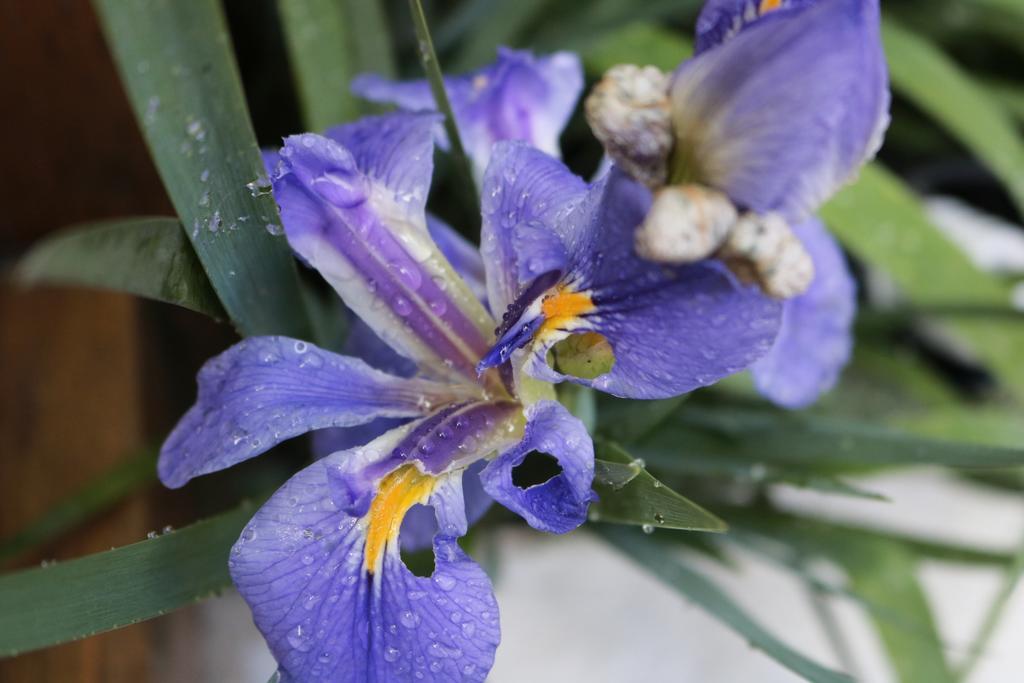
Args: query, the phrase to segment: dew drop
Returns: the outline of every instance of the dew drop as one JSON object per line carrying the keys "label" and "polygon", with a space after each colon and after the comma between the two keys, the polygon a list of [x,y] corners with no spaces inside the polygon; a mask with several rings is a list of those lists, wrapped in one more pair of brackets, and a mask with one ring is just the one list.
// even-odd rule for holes
{"label": "dew drop", "polygon": [[402,625],[407,628],[415,628],[420,623],[420,617],[414,612],[406,610],[400,616],[399,620]]}
{"label": "dew drop", "polygon": [[301,652],[306,652],[310,650],[312,645],[311,639],[307,631],[300,625],[288,633],[287,639],[290,645],[295,649]]}
{"label": "dew drop", "polygon": [[644,524],[641,526],[641,530],[646,534],[652,534],[654,530],[654,526],[650,524]]}
{"label": "dew drop", "polygon": [[447,574],[438,573],[433,576],[434,583],[440,588],[445,591],[449,591],[453,589],[457,583],[455,578]]}

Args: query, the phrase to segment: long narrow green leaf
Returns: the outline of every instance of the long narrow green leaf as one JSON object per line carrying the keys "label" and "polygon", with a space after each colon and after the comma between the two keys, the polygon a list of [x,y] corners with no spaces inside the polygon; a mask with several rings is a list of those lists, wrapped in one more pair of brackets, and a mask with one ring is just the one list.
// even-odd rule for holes
{"label": "long narrow green leaf", "polygon": [[[913,193],[892,173],[875,163],[863,169],[859,181],[839,193],[822,211],[822,217],[852,251],[890,275],[914,305],[923,307],[951,305],[1009,307],[1010,291],[1007,285],[976,269],[959,249],[945,239],[930,222]],[[940,319],[952,330],[968,341],[984,362],[990,366],[1018,397],[1024,397],[1024,365],[1020,361],[1020,349],[1024,347],[1024,325],[1019,318],[945,316]]]}
{"label": "long narrow green leaf", "polygon": [[602,527],[599,534],[623,553],[742,636],[752,645],[795,673],[814,683],[852,683],[847,675],[823,667],[792,649],[746,614],[729,596],[708,579],[682,562],[676,554],[669,552],[665,545],[634,530],[612,527]]}
{"label": "long narrow green leaf", "polygon": [[245,335],[278,333],[304,337],[307,331],[294,260],[281,233],[278,212],[272,199],[249,117],[221,8],[218,0],[93,0],[137,118],[168,193],[213,286],[236,327]]}
{"label": "long narrow green leaf", "polygon": [[359,100],[349,92],[349,83],[355,74],[347,38],[347,21],[344,4],[338,0],[278,0],[277,5],[282,23],[292,69],[297,86],[304,123],[311,130],[323,130],[329,126],[353,119],[360,113]]}
{"label": "long narrow green leaf", "polygon": [[394,77],[396,73],[395,56],[391,30],[385,10],[385,0],[339,0],[344,3],[350,29],[347,37],[352,46],[353,63],[358,72],[369,71],[388,77]]}
{"label": "long narrow green leaf", "polygon": [[[785,517],[775,518],[762,512],[738,518],[737,527],[741,530],[750,525],[762,531],[773,528],[767,535],[790,545],[801,564],[812,558],[823,558],[836,563],[846,571],[849,586],[834,592],[853,599],[866,610],[881,638],[900,681],[911,683],[951,683],[953,679],[945,658],[945,649],[935,624],[923,590],[916,577],[917,561],[913,548],[879,533],[860,532],[809,520],[790,524]],[[730,538],[757,551],[764,552],[765,548],[741,532]]]}
{"label": "long narrow green leaf", "polygon": [[1018,83],[1009,81],[986,79],[981,82],[995,99],[1020,122],[1024,122],[1024,88]]}
{"label": "long narrow green leaf", "polygon": [[1024,214],[1024,143],[1006,111],[990,97],[987,91],[927,39],[904,28],[893,20],[883,22],[883,39],[888,58],[893,87],[933,118],[989,166],[1007,188],[1020,210]]}
{"label": "long narrow green leaf", "polygon": [[539,17],[547,5],[551,4],[553,0],[519,0],[515,2],[492,2],[487,8],[487,13],[477,21],[465,35],[462,49],[458,53],[453,64],[454,71],[464,71],[480,67],[493,61],[496,55],[496,47],[501,45],[520,46],[524,30]]}
{"label": "long narrow green leaf", "polygon": [[1011,564],[1007,569],[1001,585],[990,605],[980,626],[971,643],[967,657],[957,672],[957,681],[967,681],[976,666],[977,666],[998,626],[1012,597],[1024,576],[1024,542],[1021,542]]}
{"label": "long narrow green leaf", "polygon": [[371,107],[350,93],[349,84],[353,77],[364,72],[373,72],[388,76],[393,74],[393,60],[390,49],[390,40],[378,0],[339,0],[278,0],[277,5],[282,22],[293,73],[297,84],[304,121],[307,128],[318,131],[352,119],[368,111]]}
{"label": "long narrow green leaf", "polygon": [[39,518],[15,535],[0,542],[0,562],[29,549],[46,543],[77,527],[95,515],[109,508],[132,493],[156,480],[156,458],[153,452],[149,451],[127,461],[105,473],[90,483],[84,488],[51,508]]}
{"label": "long narrow green leaf", "polygon": [[0,576],[0,657],[10,656],[89,636],[149,619],[210,596],[230,585],[227,562],[229,549],[254,510],[250,504],[235,510],[188,527],[118,549],[44,567]]}
{"label": "long narrow green leaf", "polygon": [[691,402],[671,421],[647,437],[631,445],[632,452],[643,458],[649,465],[671,467],[672,461],[695,455],[706,457],[720,455],[756,463],[807,465],[823,469],[891,465],[921,465],[928,464],[968,468],[1002,468],[1024,465],[1024,447],[1011,448],[929,439],[873,424],[838,418],[786,412],[768,408],[731,405],[700,406]]}
{"label": "long narrow green leaf", "polygon": [[659,528],[712,532],[724,532],[727,528],[725,522],[703,508],[672,490],[646,471],[642,463],[634,459],[617,444],[603,443],[599,445],[597,465],[598,471],[594,486],[600,500],[591,506],[590,520],[640,526],[650,529]]}
{"label": "long narrow green leaf", "polygon": [[597,406],[599,418],[597,428],[605,436],[618,442],[628,442],[640,438],[655,428],[679,408],[688,395],[683,395],[669,399],[651,400],[631,400],[614,397],[600,392],[597,396]]}
{"label": "long narrow green leaf", "polygon": [[93,287],[125,292],[181,306],[220,320],[225,318],[225,313],[177,219],[169,218],[130,218],[74,226],[36,244],[17,266],[16,277],[26,284],[54,284]]}
{"label": "long narrow green leaf", "polygon": [[457,164],[461,171],[466,190],[474,196],[474,205],[479,206],[478,198],[475,197],[475,183],[471,163],[463,145],[456,120],[445,88],[443,73],[435,51],[426,17],[420,0],[409,0],[409,6],[418,43],[418,53],[437,108],[444,116],[444,126]]}
{"label": "long narrow green leaf", "polygon": [[1009,567],[1014,559],[1011,553],[986,549],[966,544],[855,524],[823,520],[819,518],[783,512],[763,506],[753,507],[726,507],[726,514],[734,523],[730,539],[747,532],[751,532],[784,542],[806,554],[836,544],[840,547],[847,542],[855,544],[896,545],[920,557],[948,563],[984,565],[996,567]]}
{"label": "long narrow green leaf", "polygon": [[644,22],[633,22],[617,30],[606,34],[600,37],[582,51],[582,56],[586,70],[592,77],[599,77],[610,68],[618,64],[627,63],[656,66],[664,71],[672,70],[692,53],[692,44],[690,40],[676,32],[658,25]]}

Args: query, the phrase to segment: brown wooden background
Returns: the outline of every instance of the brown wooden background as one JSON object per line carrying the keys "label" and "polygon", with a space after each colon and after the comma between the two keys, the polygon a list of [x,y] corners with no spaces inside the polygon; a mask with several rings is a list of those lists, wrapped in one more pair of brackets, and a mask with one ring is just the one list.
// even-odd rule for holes
{"label": "brown wooden background", "polygon": [[[203,357],[227,344],[231,334],[188,314],[119,294],[52,289],[26,292],[4,279],[0,284],[0,537],[12,534],[60,499],[165,432],[192,396],[194,373]],[[5,271],[31,242],[67,224],[113,216],[172,213],[129,108],[88,0],[0,0],[0,116],[5,166],[0,188],[0,263]],[[0,682],[45,681],[144,681],[153,678],[155,665],[162,667],[162,680],[189,680],[188,664],[158,654],[182,646],[171,641],[188,637],[189,613],[0,662]],[[192,519],[181,498],[154,486],[55,544],[1,566],[2,570],[38,564],[43,559],[66,559],[139,540],[150,530]],[[181,666],[180,676],[165,669]]]}

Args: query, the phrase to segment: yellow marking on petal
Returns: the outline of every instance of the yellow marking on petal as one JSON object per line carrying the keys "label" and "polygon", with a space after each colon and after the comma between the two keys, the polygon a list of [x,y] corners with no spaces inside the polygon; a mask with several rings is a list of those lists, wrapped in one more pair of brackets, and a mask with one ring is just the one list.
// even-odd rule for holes
{"label": "yellow marking on petal", "polygon": [[537,336],[564,329],[567,325],[580,316],[590,312],[596,308],[589,293],[572,291],[565,287],[560,287],[557,292],[546,297],[542,302],[542,310],[545,320],[537,332]]}
{"label": "yellow marking on petal", "polygon": [[372,575],[379,567],[383,551],[386,545],[397,541],[399,531],[405,515],[414,504],[426,504],[437,481],[435,477],[422,473],[413,465],[404,465],[389,474],[382,479],[367,514],[368,524],[364,554],[364,569]]}
{"label": "yellow marking on petal", "polygon": [[758,13],[762,15],[778,9],[782,6],[782,0],[761,0]]}

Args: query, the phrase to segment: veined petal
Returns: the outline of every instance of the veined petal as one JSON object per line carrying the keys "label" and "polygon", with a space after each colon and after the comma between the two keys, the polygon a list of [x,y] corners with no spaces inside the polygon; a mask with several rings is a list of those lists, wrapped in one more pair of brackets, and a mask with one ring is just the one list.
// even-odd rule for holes
{"label": "veined petal", "polygon": [[[595,498],[591,490],[594,472],[594,454],[592,441],[584,425],[556,401],[540,401],[526,409],[527,424],[521,441],[501,454],[486,467],[480,475],[485,491],[494,499],[520,515],[535,529],[554,533],[564,533],[576,528],[585,521],[589,505]],[[561,467],[561,473],[546,482],[524,489],[515,485],[512,476],[514,468],[523,462],[530,451],[539,451],[555,457]]]}
{"label": "veined petal", "polygon": [[246,339],[206,363],[198,375],[199,390],[196,403],[183,417],[162,446],[158,468],[162,482],[172,488],[180,487],[195,476],[217,471],[262,453],[281,442],[307,432],[327,427],[359,425],[381,417],[415,417],[425,414],[431,407],[442,403],[473,398],[477,391],[467,384],[448,385],[421,379],[403,379],[377,371],[358,359],[334,354],[303,341],[282,337],[258,337]]}
{"label": "veined petal", "polygon": [[838,245],[822,223],[815,218],[793,229],[814,261],[816,276],[807,292],[784,303],[781,329],[771,351],[751,367],[756,386],[761,393],[779,405],[790,408],[805,408],[834,386],[850,357],[853,343],[852,328],[856,310],[856,284]]}
{"label": "veined petal", "polygon": [[[503,140],[522,140],[554,156],[560,156],[558,138],[574,110],[583,86],[583,70],[578,56],[567,51],[536,58],[530,52],[499,48],[497,62],[470,74],[445,78],[445,86],[463,142],[473,162],[477,177],[481,178],[487,166],[494,143]],[[352,91],[375,102],[393,103],[406,110],[436,110],[428,81],[392,82],[375,75],[363,75],[353,80]],[[444,141],[443,129],[437,131]]]}
{"label": "veined petal", "polygon": [[[352,475],[346,473],[343,477],[353,499],[367,494],[372,486],[372,479],[365,476],[360,469],[371,466],[378,471],[423,453],[419,446],[423,435],[428,435],[434,442],[454,439],[457,432],[471,438],[470,442],[451,441],[458,456],[452,456],[453,462],[472,447],[474,454],[486,455],[486,449],[493,450],[513,440],[519,429],[513,421],[513,431],[509,433],[506,410],[500,409],[490,412],[490,420],[499,426],[496,434],[479,434],[479,429],[467,429],[474,421],[479,428],[481,420],[466,416],[464,411],[448,415],[446,420],[439,420],[417,434],[409,435],[410,428],[400,430],[402,441],[392,446],[392,454],[399,450],[404,455],[383,466],[375,466],[368,461],[354,466]],[[352,451],[357,454],[363,453],[359,446],[364,446],[389,431],[402,427],[404,423],[394,420],[380,419],[363,426],[344,429],[327,429],[314,433],[312,454],[319,459],[341,451]],[[400,539],[402,550],[421,550],[429,547],[437,528],[433,512],[421,505],[411,509],[402,523]],[[472,464],[463,472],[462,481],[468,523],[472,524],[482,517],[493,502],[483,489],[479,474],[485,463],[481,460]],[[379,452],[370,459],[378,463]],[[481,424],[486,429],[487,420],[485,416]],[[436,455],[432,445],[427,447]]]}
{"label": "veined petal", "polygon": [[486,302],[487,297],[484,266],[479,249],[442,220],[428,213],[427,218],[427,226],[431,237],[452,266],[455,271],[464,281],[479,301]]}
{"label": "veined petal", "polygon": [[[516,237],[534,226],[547,226],[559,223],[585,195],[587,185],[557,160],[522,143],[505,142],[495,145],[492,160],[483,182],[481,249],[486,273],[488,300],[494,316],[499,317],[518,299],[527,285],[535,278],[550,270],[563,270],[566,258],[565,249],[557,240]],[[522,226],[518,233],[515,228]]]}
{"label": "veined petal", "polygon": [[790,9],[776,11],[746,25],[732,37],[682,64],[674,75],[671,90],[673,125],[676,137],[673,181],[696,181],[726,192],[739,206],[760,212],[777,211],[792,224],[800,223],[876,152],[887,124],[889,98],[886,67],[879,34],[878,0],[831,0],[827,2],[797,3]]}
{"label": "veined petal", "polygon": [[487,346],[494,323],[465,283],[458,277],[428,234],[423,208],[432,165],[430,129],[436,118],[432,115],[397,114],[363,121],[331,131],[332,136],[346,145],[311,133],[286,139],[278,174],[273,178],[275,198],[281,207],[286,234],[294,250],[328,280],[349,307],[397,352],[416,361],[420,368],[435,376],[476,380],[474,361]]}
{"label": "veined petal", "polygon": [[[547,224],[539,221],[529,225],[530,232],[546,229],[561,241],[567,261],[557,280],[538,279],[509,307],[510,315],[502,322],[497,343],[481,362],[481,368],[505,363],[518,348],[526,349],[525,368],[533,377],[552,382],[570,380],[628,398],[661,398],[680,394],[744,369],[767,352],[778,329],[781,307],[752,288],[740,286],[720,264],[711,260],[683,267],[667,267],[640,259],[633,251],[632,235],[650,208],[650,192],[615,168]],[[575,340],[602,354],[607,366],[591,376],[558,372],[549,365],[548,350],[572,335],[580,335]],[[519,167],[559,164],[536,151],[524,148],[511,159],[513,173]],[[513,234],[502,238],[510,243],[525,223],[497,227]],[[500,173],[498,150],[490,172]],[[562,176],[572,175],[563,167]]]}
{"label": "veined petal", "polygon": [[426,417],[409,423],[387,433],[398,440],[386,444],[388,452],[382,452],[380,439],[350,451],[345,462],[330,471],[337,482],[337,490],[346,491],[349,502],[346,509],[352,514],[362,514],[367,500],[371,497],[380,478],[407,463],[414,463],[421,472],[433,475],[466,468],[477,461],[516,442],[522,434],[523,420],[521,407],[513,401],[478,401],[444,405]]}
{"label": "veined petal", "polygon": [[[465,514],[462,509],[460,473],[456,471],[436,477],[420,473],[413,465],[405,465],[385,477],[363,514],[354,515],[344,509],[345,492],[338,493],[330,470],[342,464],[348,453],[339,453],[318,461],[291,478],[253,517],[232,550],[229,561],[232,578],[248,604],[285,678],[296,683],[436,680],[484,681],[500,638],[497,607],[487,575],[457,546],[456,537],[465,531]],[[435,568],[431,577],[416,577],[401,561],[397,536],[403,514],[416,502],[434,506],[441,532],[434,538]],[[385,435],[381,440],[392,443],[399,437]]]}
{"label": "veined petal", "polygon": [[724,42],[759,21],[769,17],[773,20],[778,20],[790,12],[815,4],[821,0],[706,0],[696,23],[696,34],[695,53],[699,54],[704,51]]}

